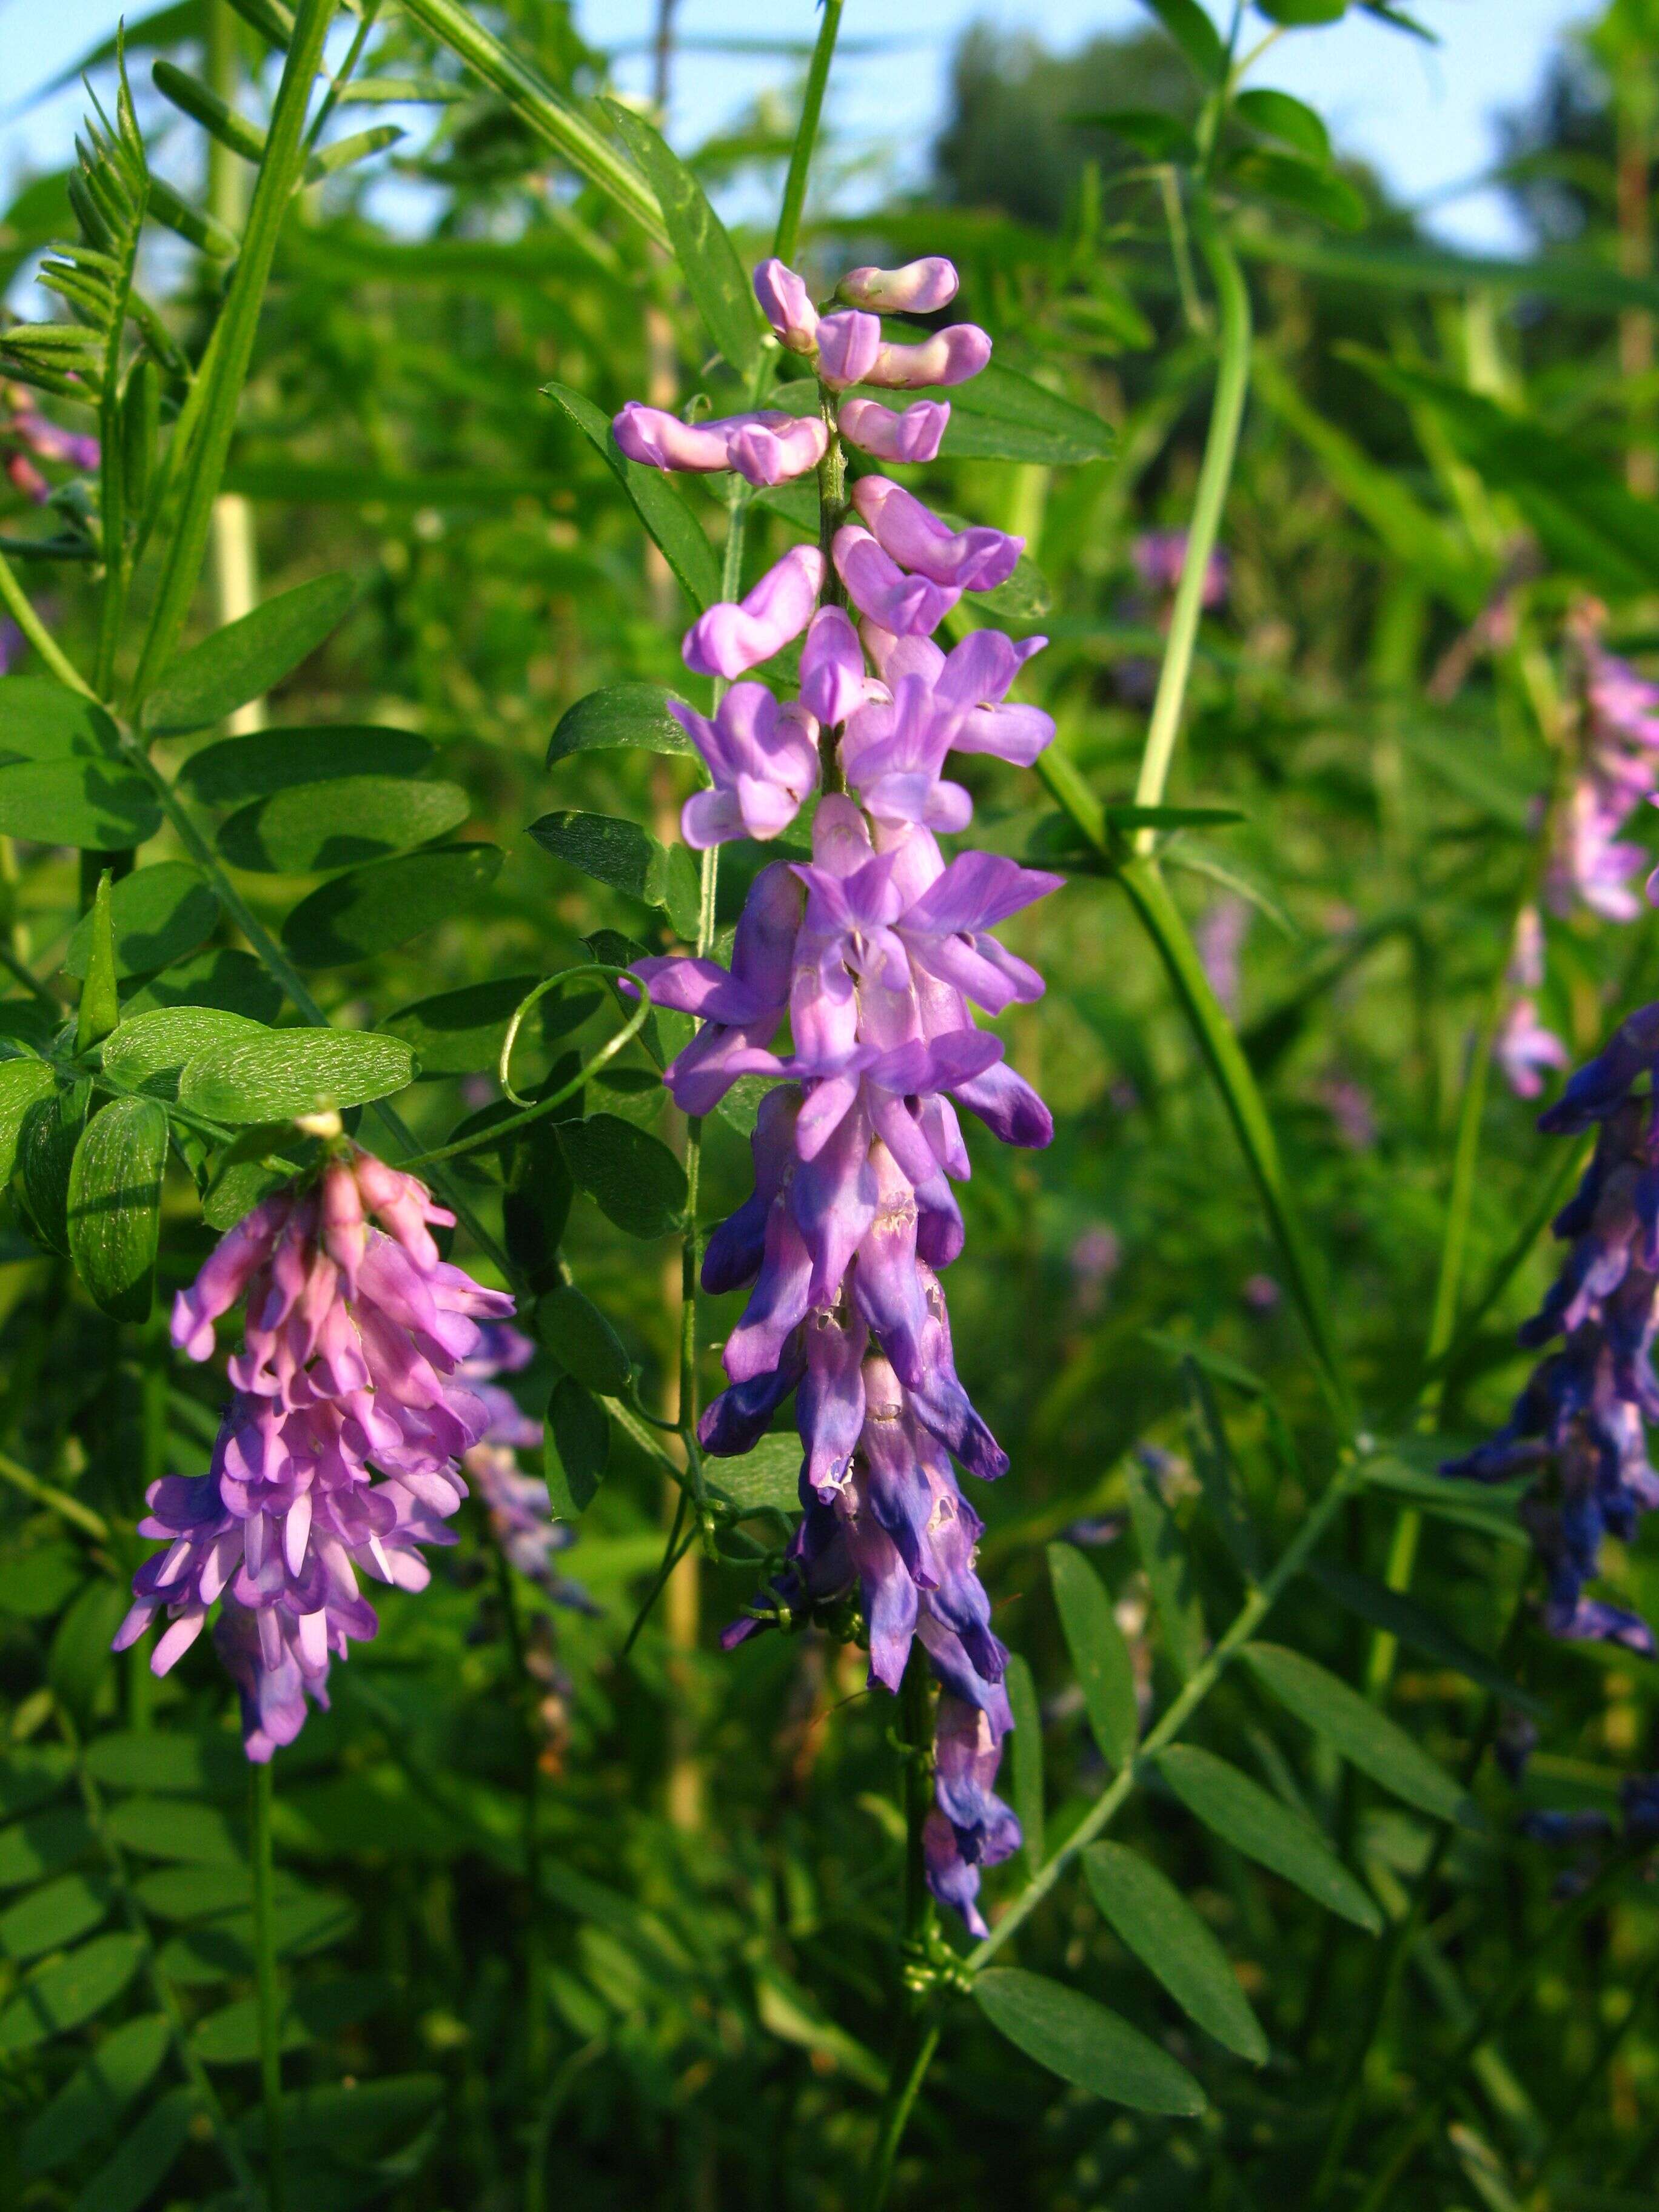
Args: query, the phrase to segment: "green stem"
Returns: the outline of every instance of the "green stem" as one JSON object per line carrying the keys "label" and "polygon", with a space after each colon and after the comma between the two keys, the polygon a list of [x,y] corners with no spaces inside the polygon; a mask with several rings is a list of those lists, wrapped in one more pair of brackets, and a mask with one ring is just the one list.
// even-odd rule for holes
{"label": "green stem", "polygon": [[[1248,285],[1236,258],[1208,208],[1200,204],[1194,210],[1193,232],[1214,283],[1219,319],[1218,379],[1183,562],[1134,797],[1137,805],[1162,804],[1181,722],[1201,614],[1205,584],[1229,488],[1243,416],[1249,371],[1251,317]],[[1137,834],[1137,850],[1144,855],[1153,850],[1155,832],[1145,829]]]}
{"label": "green stem", "polygon": [[1550,1950],[1609,1899],[1635,1859],[1649,1848],[1645,1844],[1632,1844],[1619,1851],[1581,1893],[1554,1910],[1543,1932],[1484,2003],[1443,2063],[1435,2069],[1433,2094],[1396,2135],[1392,2150],[1381,2163],[1356,2212],[1382,2212],[1417,2154],[1438,2124],[1471,2059],[1526,1996]]}
{"label": "green stem", "polygon": [[251,1765],[251,1844],[259,2053],[267,2167],[267,2201],[270,2212],[284,2212],[284,2167],[281,2111],[282,2006],[276,1966],[272,1895],[273,1864],[270,1820],[273,1786],[272,1762],[268,1759]]}
{"label": "green stem", "polygon": [[216,331],[209,391],[191,450],[180,507],[166,556],[132,691],[136,702],[153,689],[177,647],[205,557],[211,518],[233,436],[238,404],[251,363],[259,318],[280,230],[305,159],[303,135],[308,103],[337,0],[299,0],[293,37],[287,54],[242,244]]}
{"label": "green stem", "polygon": [[64,656],[32,606],[3,554],[0,552],[0,599],[22,633],[58,680],[70,689],[90,699],[95,696],[92,688]]}
{"label": "green stem", "polygon": [[806,80],[800,117],[792,151],[773,247],[774,257],[792,264],[797,248],[811,163],[817,140],[830,67],[842,11],[843,0],[821,0],[822,19]]}
{"label": "green stem", "polygon": [[1121,1770],[1078,1827],[1009,1905],[992,1930],[969,1955],[967,1966],[975,1972],[990,1961],[1060,1879],[1078,1855],[1103,1831],[1129,1795],[1138,1778],[1159,1751],[1172,1742],[1212,1689],[1235,1653],[1253,1637],[1283,1591],[1302,1570],[1340,1507],[1352,1493],[1355,1479],[1353,1461],[1345,1461],[1272,1570],[1249,1597],[1227,1630],[1145,1740],[1136,1758]]}
{"label": "green stem", "polygon": [[1278,1245],[1291,1291],[1311,1346],[1322,1389],[1343,1438],[1352,1437],[1358,1415],[1340,1358],[1328,1326],[1326,1304],[1315,1282],[1304,1237],[1282,1169],[1270,1120],[1236,1032],[1216,997],[1187,928],[1156,864],[1136,859],[1121,866],[1118,878],[1161,957],[1228,1113]]}
{"label": "green stem", "polygon": [[48,1484],[9,1456],[0,1453],[0,1478],[40,1505],[58,1514],[99,1542],[107,1540],[111,1528],[103,1516],[69,1494]]}
{"label": "green stem", "polygon": [[930,1668],[919,1640],[912,1644],[899,1690],[899,1726],[896,1738],[902,1764],[902,1786],[906,1834],[903,1893],[898,1951],[901,1982],[896,1996],[899,2021],[868,2176],[866,2201],[867,2212],[882,2212],[903,2132],[940,2033],[931,1986],[929,1953],[935,1936],[936,1908],[927,1880],[923,1827],[933,1802],[933,1717]]}

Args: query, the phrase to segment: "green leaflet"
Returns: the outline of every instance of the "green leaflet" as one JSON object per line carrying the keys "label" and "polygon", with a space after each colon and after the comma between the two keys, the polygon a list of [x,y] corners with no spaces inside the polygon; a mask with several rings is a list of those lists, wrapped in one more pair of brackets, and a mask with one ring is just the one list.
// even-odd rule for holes
{"label": "green leaflet", "polygon": [[157,738],[185,733],[221,722],[238,707],[264,694],[297,666],[339,626],[356,595],[356,586],[350,575],[337,574],[319,577],[280,594],[217,631],[174,661],[143,703],[143,727]]}
{"label": "green leaflet", "polygon": [[746,380],[752,377],[760,360],[764,327],[749,276],[731,239],[696,178],[646,118],[617,100],[606,100],[605,111],[656,194],[676,259],[714,343],[730,366]]}
{"label": "green leaflet", "polygon": [[404,1040],[380,1033],[311,1029],[258,1034],[242,1042],[210,1044],[185,1063],[179,1082],[179,1102],[212,1120],[237,1124],[270,1124],[328,1109],[352,1107],[392,1094],[413,1080],[416,1062]]}
{"label": "green leaflet", "polygon": [[70,1254],[82,1279],[100,1307],[117,1320],[143,1321],[149,1314],[158,1248],[161,1188],[169,1146],[168,1120],[163,1105],[151,1099],[122,1097],[113,1101],[90,1119],[76,1146],[70,1176],[67,1216]]}
{"label": "green leaflet", "polygon": [[1229,2049],[1260,2065],[1267,2057],[1267,2042],[1218,1940],[1177,1889],[1154,1865],[1121,1844],[1100,1841],[1083,1853],[1084,1869],[1097,1906],[1120,1938],[1198,2025]]}
{"label": "green leaflet", "polygon": [[1123,1766],[1133,1757],[1139,1737],[1139,1717],[1132,1662],[1106,1590],[1084,1554],[1068,1544],[1054,1543],[1047,1547],[1049,1573],[1066,1640],[1083,1693],[1092,1730],[1104,1756],[1115,1766]]}
{"label": "green leaflet", "polygon": [[[196,866],[182,861],[162,861],[136,870],[113,884],[111,899],[115,975],[122,979],[151,974],[185,957],[211,935],[218,922],[220,910],[216,896]],[[71,933],[63,962],[65,972],[77,979],[87,975],[94,924],[89,913]]]}
{"label": "green leaflet", "polygon": [[1326,1740],[1335,1750],[1384,1788],[1437,1818],[1480,1826],[1479,1816],[1463,1789],[1430,1759],[1402,1729],[1346,1684],[1299,1653],[1266,1644],[1246,1644],[1242,1655],[1259,1680],[1286,1709]]}
{"label": "green leaflet", "polygon": [[1063,1984],[1020,1969],[1000,1968],[981,1972],[973,1982],[973,1996],[994,2027],[1039,2064],[1089,2093],[1138,2111],[1193,2118],[1207,2108],[1203,2093],[1191,2075],[1155,2044],[1106,2008]]}
{"label": "green leaflet", "polygon": [[1376,1905],[1308,1822],[1227,1762],[1195,1747],[1176,1745],[1158,1753],[1158,1768],[1177,1797],[1205,1826],[1249,1857],[1285,1877],[1319,1904],[1373,1934],[1380,1932],[1383,1920]]}

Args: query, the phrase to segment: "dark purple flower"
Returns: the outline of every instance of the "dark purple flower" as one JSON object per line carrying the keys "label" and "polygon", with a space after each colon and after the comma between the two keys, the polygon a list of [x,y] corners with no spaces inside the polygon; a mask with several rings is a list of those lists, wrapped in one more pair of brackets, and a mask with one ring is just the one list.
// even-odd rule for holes
{"label": "dark purple flower", "polygon": [[1571,1078],[1560,1099],[1539,1119],[1546,1133],[1571,1133],[1597,1126],[1596,1150],[1574,1196],[1555,1218],[1553,1232],[1568,1245],[1555,1283],[1519,1336],[1533,1349],[1559,1342],[1535,1367],[1502,1431],[1442,1472],[1492,1482],[1529,1474],[1534,1481],[1520,1510],[1546,1572],[1545,1625],[1560,1638],[1613,1642],[1644,1656],[1654,1656],[1654,1633],[1638,1614],[1584,1592],[1599,1573],[1602,1535],[1628,1540],[1641,1514],[1659,1504],[1659,1478],[1649,1464],[1644,1422],[1659,1416],[1659,1382],[1650,1365],[1659,1286],[1659,1132],[1652,1095],[1634,1096],[1632,1085],[1659,1058],[1659,1006],[1632,1015],[1601,1054]]}

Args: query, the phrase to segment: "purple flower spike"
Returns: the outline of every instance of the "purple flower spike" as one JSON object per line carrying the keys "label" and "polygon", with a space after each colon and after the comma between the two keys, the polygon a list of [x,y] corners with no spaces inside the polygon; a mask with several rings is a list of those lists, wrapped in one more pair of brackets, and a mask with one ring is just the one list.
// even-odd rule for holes
{"label": "purple flower spike", "polygon": [[823,581],[823,557],[816,547],[796,547],[769,569],[740,602],[721,602],[708,609],[687,633],[683,648],[685,665],[696,674],[732,680],[773,656],[806,629]]}
{"label": "purple flower spike", "polygon": [[961,596],[961,587],[944,587],[921,575],[905,575],[868,531],[849,524],[838,530],[831,547],[835,566],[859,612],[896,635],[923,635],[934,629]]}
{"label": "purple flower spike", "polygon": [[[1044,641],[976,630],[946,654],[930,636],[966,590],[994,590],[1015,569],[1023,541],[991,527],[951,528],[896,483],[878,475],[861,479],[829,553],[850,606],[819,603],[829,578],[816,549],[790,553],[741,602],[709,608],[684,641],[689,667],[732,683],[801,635],[799,704],[781,707],[761,683],[736,683],[710,717],[675,707],[714,781],[684,812],[689,844],[777,836],[822,779],[809,860],[763,869],[745,899],[728,969],[705,957],[641,957],[622,984],[702,1024],[664,1076],[682,1109],[702,1117],[744,1076],[769,1081],[752,1132],[753,1190],[706,1243],[702,1281],[711,1297],[744,1294],[721,1349],[728,1382],[698,1424],[704,1449],[731,1457],[755,1449],[793,1395],[802,1516],[778,1572],[720,1641],[732,1650],[768,1626],[862,1612],[872,1683],[896,1691],[918,1638],[941,1688],[935,1804],[924,1838],[929,1881],[978,1929],[980,1874],[1017,1846],[1019,1829],[994,1790],[1008,1715],[1002,1650],[974,1561],[981,1525],[958,1479],[998,1480],[1009,1462],[957,1374],[940,1271],[960,1255],[965,1227],[955,1190],[971,1170],[958,1114],[965,1108],[1005,1143],[1040,1147],[1054,1134],[1049,1111],[974,1018],[1038,999],[1043,979],[995,936],[997,926],[1059,886],[1060,878],[984,853],[944,857],[936,839],[970,823],[970,794],[943,774],[951,748],[1029,766],[1054,734],[1049,716],[1007,697],[1022,665]],[[896,270],[859,270],[842,283],[845,307],[821,318],[799,276],[773,259],[756,271],[756,292],[782,345],[814,362],[824,386],[953,385],[985,367],[990,341],[967,324],[902,345],[883,341],[879,311],[935,312],[956,294],[956,270],[937,256]],[[659,466],[740,467],[755,480],[778,481],[808,447],[810,419],[787,432],[770,415],[690,426],[635,406],[617,419],[623,449]],[[928,398],[896,411],[860,392],[838,403],[839,434],[886,462],[927,461],[938,454],[950,407]],[[529,1549],[541,1492],[484,1441],[466,1462],[507,1541]],[[179,1578],[217,1573],[216,1503],[179,1498]],[[1610,1358],[1628,1367],[1643,1348],[1634,1316],[1609,1326]],[[186,1323],[204,1326],[258,1253],[226,1259],[227,1280]],[[321,1346],[343,1388],[356,1374],[350,1342]],[[252,1498],[261,1473],[256,1437],[238,1480]],[[505,1433],[524,1418],[503,1392]]]}
{"label": "purple flower spike", "polygon": [[838,412],[838,426],[846,439],[864,452],[888,463],[925,464],[937,459],[951,412],[949,402],[917,401],[898,413],[866,396],[848,396],[842,401]]}
{"label": "purple flower spike", "polygon": [[948,326],[917,344],[882,343],[872,364],[856,380],[882,388],[905,389],[953,386],[969,380],[984,369],[991,357],[992,345],[988,334],[975,325],[966,324]]}
{"label": "purple flower spike", "polygon": [[1585,1593],[1599,1573],[1602,1535],[1629,1540],[1640,1516],[1659,1505],[1659,1478],[1648,1462],[1644,1422],[1659,1417],[1659,1382],[1650,1361],[1659,1317],[1659,1126],[1653,1092],[1633,1092],[1659,1054],[1659,1006],[1631,1016],[1601,1055],[1571,1078],[1561,1100],[1539,1120],[1543,1130],[1571,1134],[1599,1123],[1595,1152],[1576,1194],[1556,1218],[1553,1232],[1569,1244],[1556,1281],[1519,1338],[1529,1348],[1559,1343],[1534,1370],[1503,1431],[1441,1472],[1486,1482],[1527,1474],[1535,1478],[1519,1510],[1544,1568],[1547,1587],[1543,1623],[1557,1637],[1613,1642],[1647,1656],[1655,1655],[1651,1629],[1638,1614]]}
{"label": "purple flower spike", "polygon": [[838,282],[836,295],[854,307],[873,312],[933,313],[956,296],[960,279],[953,264],[944,257],[929,257],[890,270],[867,266],[852,270]]}
{"label": "purple flower spike", "polygon": [[819,319],[802,278],[775,257],[761,263],[753,274],[755,294],[771,327],[787,350],[809,356],[816,350]]}
{"label": "purple flower spike", "polygon": [[713,722],[679,702],[671,701],[669,710],[699,750],[714,780],[714,790],[694,793],[682,809],[682,835],[695,851],[746,836],[763,842],[777,836],[793,821],[805,797],[817,786],[819,772],[816,721],[802,705],[781,706],[769,690],[759,683],[739,682],[723,696]]}
{"label": "purple flower spike", "polygon": [[788,481],[815,467],[827,448],[829,431],[817,417],[798,418],[775,410],[690,424],[662,410],[629,401],[614,419],[612,428],[617,446],[629,459],[665,471],[709,473],[734,469],[753,485],[769,486]]}
{"label": "purple flower spike", "polygon": [[853,504],[884,551],[904,568],[954,590],[989,591],[1008,580],[1024,549],[1025,540],[986,526],[953,532],[910,493],[885,477],[876,476],[861,478],[854,489]]}

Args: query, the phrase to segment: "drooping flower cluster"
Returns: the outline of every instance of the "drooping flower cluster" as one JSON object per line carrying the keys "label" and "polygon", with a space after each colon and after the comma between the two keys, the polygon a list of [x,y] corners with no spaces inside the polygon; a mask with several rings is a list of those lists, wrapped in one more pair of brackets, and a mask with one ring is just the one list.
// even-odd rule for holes
{"label": "drooping flower cluster", "polygon": [[245,1748],[258,1761],[298,1735],[310,1697],[325,1706],[330,1663],[379,1627],[358,1576],[418,1590],[430,1579],[421,1547],[455,1541],[447,1524],[468,1492],[458,1463],[489,1431],[492,1408],[461,1376],[481,1346],[480,1324],[506,1320],[514,1302],[441,1260],[430,1228],[453,1223],[417,1180],[357,1151],[334,1157],[313,1184],[289,1187],[258,1205],[227,1234],[174,1306],[173,1342],[198,1362],[213,1355],[216,1322],[245,1299],[244,1348],[228,1362],[233,1392],[205,1476],[167,1476],[151,1486],[140,1534],[168,1540],[134,1576],[135,1601],[114,1640],[118,1650],[135,1643],[159,1612],[170,1616],[150,1662],[164,1674],[198,1638],[215,1601],[222,1601],[214,1640],[242,1696]]}
{"label": "drooping flower cluster", "polygon": [[1648,857],[1643,846],[1619,836],[1634,810],[1644,800],[1651,801],[1659,781],[1659,687],[1644,680],[1628,663],[1606,650],[1597,635],[1602,611],[1589,604],[1574,617],[1571,634],[1579,665],[1577,771],[1555,818],[1546,880],[1546,898],[1554,914],[1566,915],[1580,904],[1607,921],[1630,921],[1640,913],[1640,902],[1630,883]]}
{"label": "drooping flower cluster", "polygon": [[578,1542],[574,1525],[554,1520],[547,1482],[522,1472],[516,1455],[519,1449],[541,1450],[544,1438],[543,1422],[525,1413],[497,1377],[523,1370],[536,1356],[534,1342],[506,1322],[488,1320],[480,1327],[478,1347],[455,1370],[484,1406],[488,1425],[480,1438],[462,1455],[462,1465],[488,1515],[492,1533],[509,1564],[556,1604],[590,1613],[599,1610],[583,1586],[556,1571],[554,1557]]}
{"label": "drooping flower cluster", "polygon": [[1528,1347],[1560,1344],[1540,1362],[1498,1436],[1442,1471],[1490,1482],[1534,1471],[1539,1477],[1521,1510],[1547,1573],[1546,1626],[1558,1636],[1613,1642],[1648,1656],[1655,1654],[1654,1632],[1639,1615],[1583,1593],[1598,1573],[1603,1534],[1628,1540],[1640,1514],[1659,1504],[1659,1478],[1648,1462],[1644,1423],[1659,1418],[1659,1384],[1650,1358],[1659,1314],[1659,1109],[1652,1091],[1659,1070],[1659,1003],[1632,1015],[1601,1055],[1571,1077],[1559,1101],[1539,1119],[1543,1131],[1570,1135],[1596,1128],[1596,1149],[1577,1192],[1553,1224],[1570,1249],[1538,1314],[1520,1332]]}
{"label": "drooping flower cluster", "polygon": [[[1547,814],[1543,899],[1552,915],[1565,918],[1581,909],[1610,922],[1629,922],[1642,910],[1631,879],[1646,865],[1645,848],[1620,835],[1642,802],[1659,803],[1659,689],[1602,645],[1599,634],[1605,611],[1594,601],[1577,607],[1567,625],[1576,701],[1571,776]],[[1495,1045],[1496,1061],[1515,1094],[1528,1100],[1541,1092],[1547,1073],[1568,1065],[1567,1047],[1540,1019],[1536,998],[1544,982],[1545,941],[1540,910],[1530,903],[1518,915],[1507,981],[1509,996]],[[1655,899],[1657,872],[1648,882],[1649,899]]]}
{"label": "drooping flower cluster", "polygon": [[[676,708],[714,784],[686,804],[683,832],[693,846],[778,836],[822,781],[808,862],[766,866],[750,886],[727,969],[707,958],[660,957],[635,963],[656,1004],[701,1017],[702,1027],[665,1078],[687,1115],[707,1115],[741,1076],[771,1077],[753,1136],[755,1193],[709,1239],[702,1278],[711,1294],[750,1288],[722,1355],[731,1385],[707,1408],[699,1434],[713,1454],[744,1454],[755,1445],[793,1391],[803,1453],[800,1522],[785,1571],[765,1601],[726,1633],[728,1649],[760,1626],[860,1601],[875,1682],[896,1692],[917,1638],[940,1682],[933,1806],[924,1838],[930,1883],[977,1929],[980,1871],[1018,1846],[1018,1826],[993,1788],[1009,1716],[1001,1647],[973,1563],[981,1522],[960,1491],[952,1463],[991,1479],[1008,1463],[957,1377],[940,1273],[961,1252],[963,1224],[951,1185],[969,1173],[957,1111],[965,1106],[1008,1143],[1041,1146],[1053,1133],[1048,1109],[972,1017],[1037,999],[1042,980],[990,933],[1060,880],[979,852],[946,859],[937,841],[971,820],[969,793],[942,772],[951,750],[1030,764],[1054,733],[1048,716],[1006,698],[1021,664],[1043,643],[976,628],[947,653],[931,635],[966,592],[994,589],[1012,573],[1023,541],[988,527],[953,528],[884,473],[858,476],[829,548],[791,551],[738,602],[709,608],[684,641],[688,667],[731,682],[711,719]],[[913,346],[887,341],[874,308],[933,312],[954,296],[956,271],[938,259],[843,279],[840,308],[819,314],[798,275],[772,261],[756,272],[756,292],[782,345],[816,367],[822,440],[798,441],[805,468],[837,437],[884,464],[932,460],[949,419],[949,403],[922,400],[897,413],[848,387],[956,384],[985,366],[990,343],[974,325],[955,325]],[[625,452],[674,467],[679,435],[629,408],[615,426]],[[799,697],[782,704],[748,672],[800,637]],[[698,426],[727,438],[732,465],[753,477],[750,423]]]}
{"label": "drooping flower cluster", "polygon": [[101,460],[98,438],[67,431],[37,411],[26,388],[15,385],[0,386],[0,447],[6,448],[5,473],[14,489],[39,505],[51,496],[52,486],[35,464],[40,460],[63,465],[79,471],[96,471]]}

